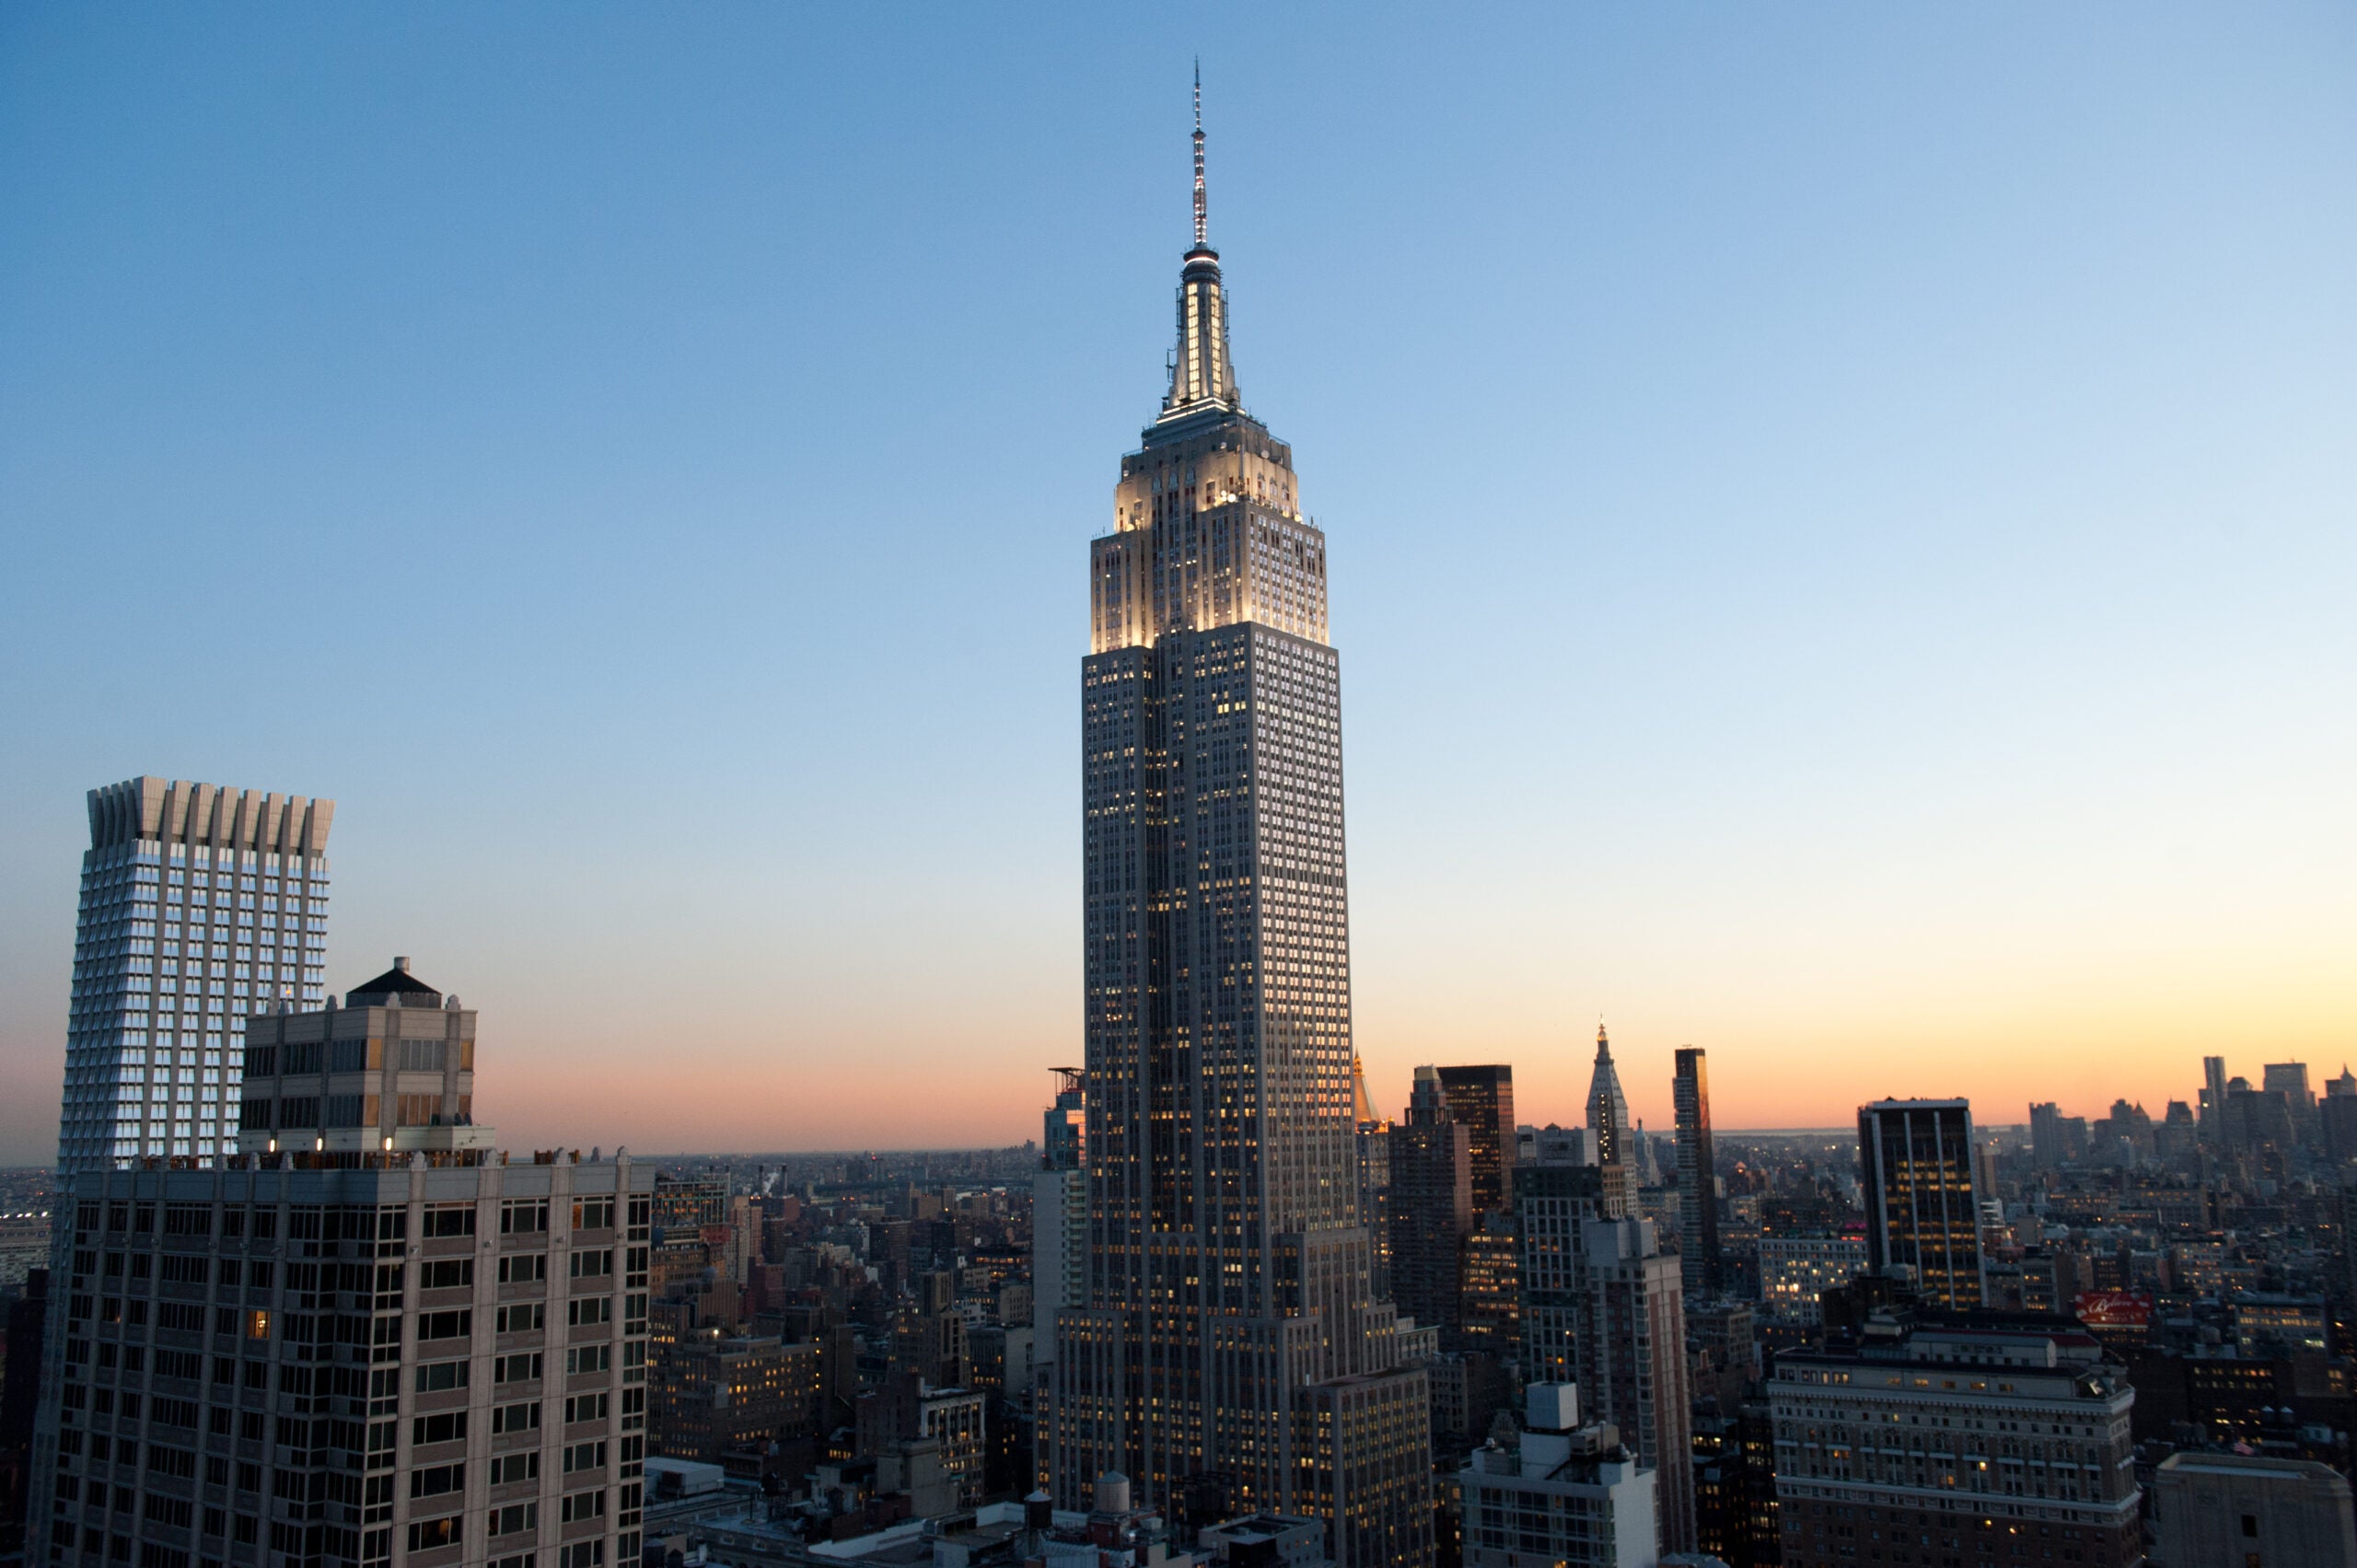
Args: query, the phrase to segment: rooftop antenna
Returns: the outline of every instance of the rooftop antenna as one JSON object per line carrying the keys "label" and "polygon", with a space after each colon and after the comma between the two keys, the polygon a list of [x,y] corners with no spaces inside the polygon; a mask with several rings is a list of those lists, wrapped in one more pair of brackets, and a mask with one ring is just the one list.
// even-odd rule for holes
{"label": "rooftop antenna", "polygon": [[1204,156],[1204,136],[1202,127],[1200,61],[1197,56],[1194,70],[1194,111],[1193,153],[1194,166],[1193,207],[1194,239],[1197,249],[1207,249],[1207,219]]}

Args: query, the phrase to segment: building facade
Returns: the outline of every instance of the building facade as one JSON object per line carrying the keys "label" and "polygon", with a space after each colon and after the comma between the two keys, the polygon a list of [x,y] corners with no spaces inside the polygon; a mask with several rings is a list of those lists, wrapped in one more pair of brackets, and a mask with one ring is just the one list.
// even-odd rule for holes
{"label": "building facade", "polygon": [[1674,1095],[1681,1259],[1688,1289],[1706,1295],[1715,1295],[1722,1289],[1715,1163],[1712,1132],[1705,1051],[1696,1048],[1681,1048],[1675,1052]]}
{"label": "building facade", "polygon": [[1986,1296],[1974,1179],[1974,1143],[1968,1102],[1954,1100],[1880,1100],[1859,1109],[1861,1178],[1864,1199],[1868,1266],[1877,1273],[1896,1265],[1910,1269],[1925,1302],[1960,1312],[1982,1306]]}
{"label": "building facade", "polygon": [[1862,1236],[1818,1234],[1761,1237],[1757,1244],[1762,1307],[1766,1314],[1783,1321],[1813,1326],[1822,1323],[1821,1295],[1826,1290],[1846,1283],[1866,1269],[1866,1245]]}
{"label": "building facade", "polygon": [[1873,1561],[1986,1564],[2056,1561],[2103,1568],[2127,1568],[2142,1560],[2141,1505],[2130,1428],[2134,1392],[2097,1342],[2084,1333],[1959,1318],[1933,1326],[1872,1318],[1853,1349],[1784,1353],[1769,1384],[1776,1457],[1776,1487],[1785,1568],[1847,1568]]}
{"label": "building facade", "polygon": [[122,1167],[145,1157],[200,1161],[229,1152],[236,1134],[247,1017],[283,1004],[316,1003],[323,993],[329,877],[326,850],[334,802],[143,776],[88,792],[91,844],[83,864],[59,1148],[60,1173]]}
{"label": "building facade", "polygon": [[317,1564],[321,1568],[601,1568],[637,1561],[645,1423],[644,1258],[653,1167],[630,1163],[429,1166],[414,1154],[391,1166],[291,1168],[292,1156],[230,1168],[85,1172],[70,1193],[67,1295],[48,1336],[31,1560],[76,1567]]}
{"label": "building facade", "polygon": [[1392,1299],[1401,1315],[1440,1329],[1444,1345],[1461,1349],[1464,1248],[1475,1217],[1469,1140],[1466,1129],[1456,1124],[1434,1067],[1417,1068],[1405,1123],[1393,1129],[1390,1139],[1389,1243]]}
{"label": "building facade", "polygon": [[1183,259],[1172,380],[1160,414],[1122,464],[1110,530],[1091,545],[1091,652],[1083,664],[1084,915],[1089,1235],[1086,1301],[1058,1315],[1051,1407],[1040,1425],[1051,1493],[1076,1507],[1108,1471],[1123,1475],[1151,1504],[1176,1510],[1196,1478],[1212,1478],[1242,1509],[1323,1517],[1335,1560],[1350,1568],[1422,1562],[1432,1541],[1423,1372],[1398,1365],[1393,1308],[1372,1295],[1370,1239],[1358,1205],[1338,658],[1327,636],[1325,534],[1304,514],[1288,447],[1243,409],[1230,360],[1221,261],[1205,239],[1198,127],[1195,243]]}
{"label": "building facade", "polygon": [[1450,1119],[1463,1132],[1469,1150],[1473,1211],[1476,1220],[1493,1212],[1512,1209],[1512,1170],[1517,1156],[1515,1115],[1511,1065],[1501,1064],[1440,1066],[1437,1070],[1439,1084],[1449,1109]]}
{"label": "building facade", "polygon": [[2262,1456],[2186,1452],[2171,1455],[2157,1467],[2154,1479],[2154,1507],[2157,1539],[2154,1562],[2161,1568],[2194,1568],[2201,1564],[2313,1565],[2316,1568],[2357,1568],[2357,1520],[2347,1479],[2325,1464]]}
{"label": "building facade", "polygon": [[1657,1475],[1655,1510],[1663,1551],[1692,1551],[1697,1541],[1692,1486],[1689,1383],[1679,1260],[1659,1250],[1652,1221],[1631,1218],[1607,1181],[1608,1167],[1532,1166],[1516,1169],[1523,1376],[1538,1382],[1576,1384],[1591,1419],[1612,1423],[1641,1465]]}
{"label": "building facade", "polygon": [[1525,1427],[1512,1444],[1495,1440],[1474,1451],[1458,1478],[1463,1509],[1463,1563],[1469,1568],[1651,1568],[1657,1561],[1655,1471],[1638,1462],[1608,1422],[1581,1425],[1577,1390],[1568,1385],[1533,1384],[1527,1388]]}

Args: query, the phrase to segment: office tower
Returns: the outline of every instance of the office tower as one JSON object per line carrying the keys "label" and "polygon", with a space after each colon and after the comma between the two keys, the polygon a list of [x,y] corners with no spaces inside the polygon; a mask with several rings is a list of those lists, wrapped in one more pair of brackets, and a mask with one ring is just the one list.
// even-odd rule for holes
{"label": "office tower", "polygon": [[1033,1176],[1032,1325],[1035,1342],[1044,1355],[1052,1356],[1054,1326],[1059,1311],[1086,1303],[1087,1243],[1085,1069],[1059,1066],[1055,1097],[1045,1113],[1042,1168]]}
{"label": "office tower", "polygon": [[1717,1204],[1717,1187],[1704,1051],[1685,1047],[1675,1051],[1674,1101],[1676,1119],[1682,1271],[1689,1288],[1713,1296],[1722,1289]]}
{"label": "office tower", "polygon": [[1160,414],[1121,465],[1110,530],[1091,546],[1091,650],[1083,666],[1085,1030],[1089,1130],[1087,1300],[1058,1316],[1051,1405],[1041,1425],[1051,1490],[1062,1506],[1081,1506],[1107,1471],[1126,1476],[1145,1504],[1177,1512],[1194,1477],[1211,1478],[1244,1509],[1323,1517],[1341,1568],[1421,1562],[1431,1548],[1425,1376],[1398,1364],[1393,1308],[1371,1294],[1371,1239],[1358,1214],[1338,663],[1327,638],[1325,535],[1302,513],[1289,448],[1243,409],[1232,373],[1220,258],[1206,241],[1198,126],[1195,244],[1183,260],[1172,380]]}
{"label": "office tower", "polygon": [[1776,1481],[1785,1568],[1853,1568],[1875,1542],[1905,1547],[1910,1561],[1992,1562],[2065,1561],[2117,1568],[2141,1562],[2140,1490],[2134,1478],[2130,1419],[2135,1393],[2096,1342],[2083,1333],[1994,1327],[1923,1327],[1885,1316],[1871,1319],[1856,1348],[1782,1352],[1768,1387],[1777,1440]]}
{"label": "office tower", "polygon": [[2033,1162],[2038,1168],[2049,1170],[2058,1167],[2062,1162],[2059,1107],[2053,1102],[2032,1102],[2027,1109]]}
{"label": "office tower", "polygon": [[1438,1069],[1439,1080],[1453,1121],[1465,1134],[1470,1154],[1473,1205],[1476,1217],[1512,1207],[1511,1171],[1516,1158],[1513,1080],[1510,1065],[1492,1065],[1444,1066]]}
{"label": "office tower", "polygon": [[2224,1060],[2222,1056],[2204,1056],[2203,1060],[2204,1085],[2199,1095],[2199,1124],[2202,1141],[2212,1147],[2223,1147],[2226,1144],[2224,1122],[2227,1086]]}
{"label": "office tower", "polygon": [[1967,1100],[1880,1100],[1859,1109],[1861,1173],[1866,1214],[1868,1264],[1876,1273],[1898,1264],[1910,1269],[1924,1301],[1956,1311],[1977,1308],[1986,1297],[1971,1159],[1975,1144]]}
{"label": "office tower", "polygon": [[62,1175],[157,1156],[195,1162],[227,1152],[238,1102],[246,1017],[280,1003],[316,1002],[322,993],[328,882],[326,851],[333,802],[142,776],[88,792],[91,847],[84,855],[59,1151]]}
{"label": "office tower", "polygon": [[1365,1086],[1363,1065],[1355,1056],[1353,1062],[1353,1116],[1355,1123],[1361,1225],[1369,1231],[1371,1242],[1371,1292],[1377,1300],[1392,1299],[1389,1222],[1389,1141],[1393,1124],[1377,1114]]}
{"label": "office tower", "polygon": [[1524,1376],[1545,1383],[1575,1383],[1592,1417],[1615,1423],[1643,1466],[1657,1472],[1657,1511],[1663,1551],[1692,1551],[1696,1539],[1690,1458],[1690,1405],[1679,1259],[1659,1251],[1652,1221],[1624,1217],[1606,1179],[1610,1167],[1528,1165],[1515,1169]]}
{"label": "office tower", "polygon": [[1390,1142],[1392,1301],[1399,1313],[1420,1324],[1439,1327],[1444,1345],[1456,1350],[1461,1318],[1462,1250],[1474,1219],[1469,1141],[1452,1118],[1434,1067],[1416,1068],[1406,1122],[1394,1130]]}
{"label": "office tower", "polygon": [[1656,1561],[1656,1474],[1626,1448],[1623,1434],[1608,1422],[1580,1423],[1578,1389],[1563,1384],[1532,1384],[1527,1388],[1524,1428],[1511,1443],[1495,1438],[1474,1453],[1457,1478],[1464,1509],[1463,1562],[1467,1568],[1523,1568],[1543,1562],[1556,1568],[1643,1568]]}
{"label": "office tower", "polygon": [[1631,1146],[1632,1124],[1628,1107],[1611,1056],[1606,1028],[1599,1023],[1597,1046],[1587,1099],[1588,1128],[1596,1141],[1599,1165],[1633,1165],[1635,1152]]}
{"label": "office tower", "polygon": [[1461,1248],[1461,1283],[1457,1341],[1467,1351],[1490,1353],[1503,1365],[1510,1364],[1519,1350],[1519,1242],[1511,1206],[1478,1215]]}
{"label": "office tower", "polygon": [[2154,1502],[2158,1551],[2155,1561],[2171,1568],[2180,1564],[2316,1564],[2347,1568],[2357,1564],[2357,1518],[2349,1481],[2326,1464],[2267,1456],[2180,1451],[2162,1461],[2155,1471]]}
{"label": "office tower", "polygon": [[[619,1568],[639,1558],[646,1395],[647,1260],[654,1169],[629,1160],[496,1164],[485,1150],[320,1149],[327,1130],[286,1125],[278,1154],[232,1155],[205,1169],[169,1166],[83,1171],[61,1197],[65,1312],[48,1337],[37,1445],[34,1561],[79,1568],[302,1562],[347,1568],[464,1563],[506,1568]],[[339,1028],[380,1009],[443,1042],[452,1013],[432,993],[406,993],[400,1010],[365,1005],[274,1018],[287,1035],[335,1048]],[[283,1070],[270,1099],[299,1098]]]}
{"label": "office tower", "polygon": [[407,957],[396,957],[391,969],[319,1011],[295,1013],[290,1003],[250,1020],[237,1151],[250,1156],[310,1151],[314,1164],[353,1165],[394,1163],[421,1153],[429,1165],[470,1164],[494,1143],[493,1130],[471,1123],[476,1014],[412,976]]}

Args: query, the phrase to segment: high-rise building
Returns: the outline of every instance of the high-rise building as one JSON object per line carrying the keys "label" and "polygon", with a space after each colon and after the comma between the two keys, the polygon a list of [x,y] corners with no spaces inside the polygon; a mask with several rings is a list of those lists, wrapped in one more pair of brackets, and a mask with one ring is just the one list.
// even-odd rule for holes
{"label": "high-rise building", "polygon": [[1085,1304],[1086,1286],[1086,1121],[1085,1069],[1060,1066],[1055,1098],[1044,1115],[1043,1167],[1033,1177],[1032,1328],[1035,1344],[1051,1355],[1056,1315],[1065,1308]]}
{"label": "high-rise building", "polygon": [[1898,1264],[1910,1269],[1924,1301],[1950,1309],[1968,1310],[1981,1306],[1986,1296],[1972,1165],[1975,1144],[1967,1100],[1879,1100],[1859,1109],[1861,1174],[1866,1214],[1867,1264],[1877,1273]]}
{"label": "high-rise building", "polygon": [[1378,1116],[1366,1087],[1362,1062],[1353,1058],[1353,1114],[1355,1125],[1361,1222],[1371,1237],[1371,1289],[1376,1299],[1392,1299],[1389,1223],[1390,1206],[1389,1139],[1394,1127],[1388,1120]]}
{"label": "high-rise building", "polygon": [[1538,1165],[1516,1167],[1523,1376],[1543,1383],[1576,1383],[1591,1417],[1615,1424],[1643,1467],[1656,1472],[1660,1551],[1693,1551],[1696,1539],[1692,1487],[1689,1386],[1681,1279],[1678,1256],[1659,1251],[1652,1221],[1625,1217],[1625,1206],[1606,1179],[1612,1167]]}
{"label": "high-rise building", "polygon": [[1786,1568],[1850,1568],[1878,1550],[1904,1550],[1911,1562],[1994,1563],[2053,1561],[2120,1568],[2141,1562],[2140,1504],[2130,1427],[2134,1391],[2096,1340],[2082,1331],[2006,1326],[1915,1325],[1887,1315],[1870,1318],[1856,1346],[1780,1353],[1769,1387],[1778,1455],[1775,1482]]}
{"label": "high-rise building", "polygon": [[1682,1271],[1688,1288],[1707,1295],[1717,1295],[1723,1286],[1720,1259],[1716,1176],[1704,1050],[1684,1047],[1675,1052],[1674,1095]]}
{"label": "high-rise building", "polygon": [[1089,1130],[1087,1300],[1058,1316],[1051,1407],[1040,1425],[1051,1493],[1062,1506],[1081,1507],[1107,1471],[1126,1476],[1144,1501],[1177,1513],[1197,1477],[1242,1509],[1321,1517],[1331,1558],[1345,1568],[1420,1562],[1432,1548],[1425,1375],[1398,1363],[1394,1309],[1374,1296],[1356,1167],[1338,658],[1327,637],[1325,535],[1303,512],[1288,447],[1243,409],[1231,364],[1220,257],[1206,241],[1199,122],[1194,243],[1182,262],[1173,377],[1159,416],[1122,463],[1109,530],[1091,545],[1091,651],[1083,666],[1085,1031]]}
{"label": "high-rise building", "polygon": [[1390,1243],[1393,1302],[1402,1315],[1441,1330],[1444,1345],[1456,1350],[1462,1318],[1463,1249],[1474,1221],[1469,1140],[1453,1120],[1434,1067],[1416,1068],[1406,1123],[1394,1129],[1390,1142]]}
{"label": "high-rise building", "polygon": [[2199,1096],[2199,1127],[2202,1141],[2213,1147],[2223,1147],[2227,1142],[2224,1123],[2227,1091],[2227,1076],[2223,1056],[2206,1056],[2202,1058],[2204,1083]]}
{"label": "high-rise building", "polygon": [[1463,1131],[1469,1150],[1472,1202],[1476,1217],[1512,1208],[1513,1193],[1511,1172],[1517,1156],[1512,1068],[1508,1064],[1441,1066],[1437,1072],[1452,1121]]}
{"label": "high-rise building", "polygon": [[1610,1054],[1608,1034],[1600,1022],[1587,1104],[1588,1129],[1595,1138],[1599,1165],[1631,1165],[1637,1153],[1632,1144],[1634,1133],[1628,1105]]}
{"label": "high-rise building", "polygon": [[[49,1329],[37,1435],[33,1561],[72,1568],[301,1562],[338,1568],[468,1563],[501,1568],[621,1568],[640,1557],[646,1415],[648,1255],[654,1168],[629,1160],[495,1162],[487,1149],[324,1145],[334,1126],[299,1105],[276,1151],[226,1156],[202,1169],[166,1162],[82,1171],[60,1196],[64,1309]],[[271,1016],[281,1057],[266,1095],[272,1105],[340,1093],[336,1051],[347,1038],[395,1059],[408,1039],[472,1040],[474,1017],[424,991],[339,1009]],[[321,1060],[289,1064],[284,1052],[308,1045]],[[448,1092],[448,1068],[418,1071]]]}
{"label": "high-rise building", "polygon": [[326,850],[333,802],[140,776],[88,794],[91,848],[84,854],[58,1161],[64,1175],[155,1157],[194,1162],[227,1153],[236,1129],[246,1019],[256,1011],[321,998],[329,880]]}

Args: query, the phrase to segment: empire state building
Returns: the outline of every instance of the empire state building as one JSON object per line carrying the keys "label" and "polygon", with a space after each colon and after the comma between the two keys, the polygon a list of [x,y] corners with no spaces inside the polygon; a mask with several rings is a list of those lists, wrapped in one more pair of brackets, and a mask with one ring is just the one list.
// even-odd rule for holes
{"label": "empire state building", "polygon": [[1159,413],[1121,464],[1110,530],[1091,544],[1091,651],[1082,667],[1088,1273],[1085,1301],[1058,1314],[1041,1465],[1059,1505],[1084,1508],[1100,1475],[1126,1475],[1141,1504],[1191,1516],[1258,1510],[1326,1518],[1330,1557],[1345,1568],[1422,1563],[1432,1551],[1425,1374],[1398,1362],[1394,1309],[1371,1291],[1371,1237],[1358,1212],[1338,655],[1328,640],[1326,536],[1303,512],[1290,448],[1244,409],[1235,380],[1219,254],[1208,245],[1198,89],[1193,246],[1182,259],[1172,377]]}

